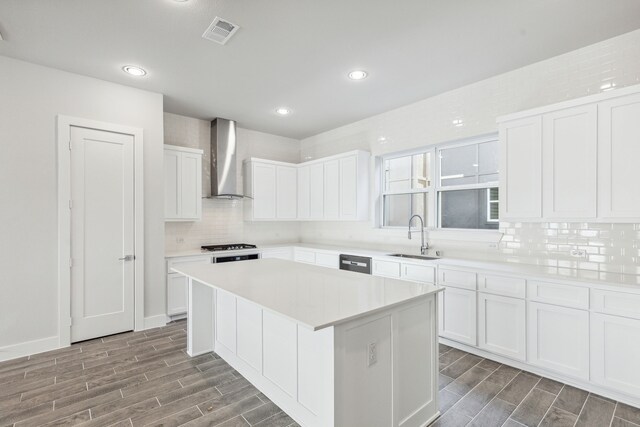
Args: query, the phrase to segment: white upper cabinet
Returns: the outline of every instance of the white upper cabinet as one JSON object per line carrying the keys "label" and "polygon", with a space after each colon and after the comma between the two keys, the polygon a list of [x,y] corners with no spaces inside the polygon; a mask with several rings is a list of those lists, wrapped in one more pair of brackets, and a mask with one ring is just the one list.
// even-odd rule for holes
{"label": "white upper cabinet", "polygon": [[202,201],[202,150],[175,146],[165,145],[164,154],[164,176],[165,198],[165,221],[193,221],[201,219]]}
{"label": "white upper cabinet", "polygon": [[640,157],[640,94],[636,93],[600,103],[598,107],[599,149],[598,157],[599,161],[599,216],[606,219],[636,222],[640,217],[640,192],[636,187],[640,180],[640,168],[638,164]]}
{"label": "white upper cabinet", "polygon": [[309,171],[309,185],[308,189],[309,195],[309,208],[310,212],[309,219],[324,219],[324,163],[317,163],[308,165]]}
{"label": "white upper cabinet", "polygon": [[297,169],[297,215],[298,219],[310,219],[310,166],[302,166]]}
{"label": "white upper cabinet", "polygon": [[252,198],[244,202],[249,206],[245,211],[245,219],[253,221],[264,220],[366,220],[368,216],[369,162],[370,154],[362,151],[353,151],[347,153],[298,164],[294,164],[253,158],[245,161],[245,193]]}
{"label": "white upper cabinet", "polygon": [[249,185],[246,194],[253,198],[249,203],[252,205],[250,210],[252,214],[252,219],[257,220],[270,220],[276,218],[276,166],[272,164],[256,162],[252,162],[249,166],[250,172],[247,180]]}
{"label": "white upper cabinet", "polygon": [[501,150],[500,191],[501,220],[560,220],[571,221],[592,220],[597,221],[636,222],[640,220],[640,194],[633,185],[640,180],[640,169],[637,165],[640,151],[640,86],[634,86],[510,115],[499,119]]}
{"label": "white upper cabinet", "polygon": [[542,121],[540,116],[506,122],[500,125],[500,209],[500,220],[507,220],[512,218],[525,219],[533,219],[540,218],[542,214]]}
{"label": "white upper cabinet", "polygon": [[276,166],[276,217],[279,219],[296,219],[297,215],[297,168],[288,166]]}
{"label": "white upper cabinet", "polygon": [[340,195],[339,191],[340,183],[340,160],[336,159],[324,163],[324,219],[338,219],[340,214]]}
{"label": "white upper cabinet", "polygon": [[597,105],[592,104],[561,110],[543,116],[543,217],[553,219],[564,219],[568,218],[583,219],[592,219],[596,217],[597,163]]}

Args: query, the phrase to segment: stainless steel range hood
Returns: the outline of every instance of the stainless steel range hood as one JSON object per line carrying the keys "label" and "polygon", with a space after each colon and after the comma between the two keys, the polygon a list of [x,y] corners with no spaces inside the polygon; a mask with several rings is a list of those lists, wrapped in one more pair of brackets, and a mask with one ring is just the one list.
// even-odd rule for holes
{"label": "stainless steel range hood", "polygon": [[243,198],[246,196],[238,193],[237,185],[236,132],[236,123],[235,121],[218,118],[211,122],[211,198],[224,198],[228,199]]}

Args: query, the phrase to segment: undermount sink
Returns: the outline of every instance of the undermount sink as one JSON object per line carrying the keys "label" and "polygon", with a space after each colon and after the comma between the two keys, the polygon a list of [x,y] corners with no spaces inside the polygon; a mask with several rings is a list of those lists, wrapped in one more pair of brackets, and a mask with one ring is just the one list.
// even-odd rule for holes
{"label": "undermount sink", "polygon": [[399,254],[390,254],[389,256],[395,257],[406,258],[416,259],[425,260],[437,260],[440,258],[436,257],[429,256],[423,255],[419,255]]}

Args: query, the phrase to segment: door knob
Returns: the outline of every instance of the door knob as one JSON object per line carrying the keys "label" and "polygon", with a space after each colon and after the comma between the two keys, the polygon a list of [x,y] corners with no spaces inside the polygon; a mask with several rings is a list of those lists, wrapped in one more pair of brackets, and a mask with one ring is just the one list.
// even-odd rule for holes
{"label": "door knob", "polygon": [[136,258],[135,257],[134,255],[127,255],[119,259],[119,260],[124,261],[132,261]]}

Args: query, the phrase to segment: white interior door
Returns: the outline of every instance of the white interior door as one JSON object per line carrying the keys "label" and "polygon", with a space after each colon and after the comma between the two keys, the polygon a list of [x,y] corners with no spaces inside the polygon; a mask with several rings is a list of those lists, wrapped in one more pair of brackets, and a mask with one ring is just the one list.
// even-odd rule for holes
{"label": "white interior door", "polygon": [[134,329],[134,136],[76,127],[71,127],[71,254],[72,258],[71,279],[71,341],[75,342]]}

